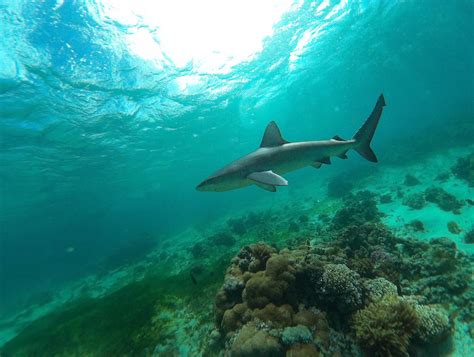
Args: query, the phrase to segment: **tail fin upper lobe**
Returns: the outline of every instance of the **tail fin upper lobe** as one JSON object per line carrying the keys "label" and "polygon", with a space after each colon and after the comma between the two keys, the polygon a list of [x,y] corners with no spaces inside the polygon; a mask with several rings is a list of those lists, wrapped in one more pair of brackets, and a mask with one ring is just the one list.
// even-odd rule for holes
{"label": "tail fin upper lobe", "polygon": [[355,134],[353,137],[357,144],[354,148],[361,156],[368,160],[372,162],[378,162],[377,158],[375,154],[370,147],[370,144],[379,121],[385,104],[385,100],[383,94],[381,94],[378,99],[376,104],[371,114],[362,126]]}

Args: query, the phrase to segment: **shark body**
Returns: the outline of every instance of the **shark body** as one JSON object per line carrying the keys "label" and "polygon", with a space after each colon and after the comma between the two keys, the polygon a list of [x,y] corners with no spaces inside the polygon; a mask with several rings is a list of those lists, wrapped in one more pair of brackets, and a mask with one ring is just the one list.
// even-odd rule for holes
{"label": "shark body", "polygon": [[214,191],[218,192],[227,191],[244,187],[254,185],[271,192],[276,192],[276,186],[287,186],[289,182],[280,175],[308,166],[319,168],[324,164],[331,164],[330,158],[334,156],[347,160],[347,151],[353,149],[366,159],[373,162],[377,162],[377,158],[370,147],[370,143],[379,122],[385,103],[383,94],[381,94],[370,116],[350,140],[345,140],[337,136],[329,140],[318,141],[290,142],[284,140],[278,127],[274,121],[270,122],[265,131],[260,147],[251,153],[233,162],[219,170],[199,184],[196,189],[200,191]]}

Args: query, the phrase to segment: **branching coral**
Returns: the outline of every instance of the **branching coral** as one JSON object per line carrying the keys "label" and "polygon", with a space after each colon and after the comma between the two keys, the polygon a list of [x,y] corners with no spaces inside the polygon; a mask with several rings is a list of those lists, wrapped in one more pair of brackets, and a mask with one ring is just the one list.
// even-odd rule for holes
{"label": "branching coral", "polygon": [[445,310],[440,307],[434,306],[430,306],[415,304],[415,310],[419,320],[419,326],[416,333],[417,338],[424,342],[429,343],[439,341],[448,335],[451,330],[451,326],[449,318]]}
{"label": "branching coral", "polygon": [[385,296],[384,298],[376,302],[370,304],[365,308],[356,313],[353,320],[353,326],[356,339],[361,347],[371,356],[408,356],[408,350],[412,337],[417,330],[419,322],[416,312],[411,305],[395,296]]}
{"label": "branching coral", "polygon": [[371,302],[375,302],[380,300],[386,296],[398,296],[397,288],[394,284],[387,280],[383,278],[377,278],[372,280],[368,280],[364,282],[365,293],[368,301]]}
{"label": "branching coral", "polygon": [[359,280],[359,275],[343,264],[327,264],[324,268],[320,283],[321,293],[325,296],[327,300],[335,303],[339,311],[344,312],[349,312],[359,308],[362,304],[362,292]]}

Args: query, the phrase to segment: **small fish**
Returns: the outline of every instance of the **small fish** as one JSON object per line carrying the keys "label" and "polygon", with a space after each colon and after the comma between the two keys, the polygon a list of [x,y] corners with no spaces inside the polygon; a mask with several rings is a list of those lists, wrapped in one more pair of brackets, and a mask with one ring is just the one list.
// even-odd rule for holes
{"label": "small fish", "polygon": [[469,205],[473,206],[474,204],[474,200],[470,199],[466,199],[466,201]]}
{"label": "small fish", "polygon": [[194,272],[190,272],[190,277],[194,285],[197,285],[197,281],[193,273]]}
{"label": "small fish", "polygon": [[66,250],[67,253],[73,253],[75,251],[75,247],[71,246],[69,246]]}

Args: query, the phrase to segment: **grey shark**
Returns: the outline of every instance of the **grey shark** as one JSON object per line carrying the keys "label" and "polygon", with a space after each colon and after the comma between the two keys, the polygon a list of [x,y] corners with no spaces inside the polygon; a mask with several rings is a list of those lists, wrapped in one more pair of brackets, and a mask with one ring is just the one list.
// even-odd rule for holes
{"label": "grey shark", "polygon": [[350,140],[345,140],[340,137],[336,136],[329,140],[297,142],[288,142],[283,138],[279,129],[274,121],[270,122],[267,126],[259,148],[253,152],[229,164],[206,179],[195,188],[200,191],[212,191],[219,192],[232,190],[248,186],[254,185],[271,192],[275,192],[277,186],[288,186],[288,181],[280,175],[308,166],[319,168],[324,164],[331,164],[330,158],[334,156],[344,159],[348,158],[346,154],[348,150],[353,149],[370,162],[378,161],[370,146],[371,141],[380,119],[385,103],[383,94],[381,93],[371,114],[362,126]]}

